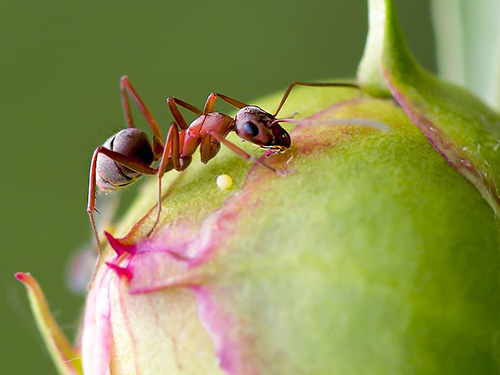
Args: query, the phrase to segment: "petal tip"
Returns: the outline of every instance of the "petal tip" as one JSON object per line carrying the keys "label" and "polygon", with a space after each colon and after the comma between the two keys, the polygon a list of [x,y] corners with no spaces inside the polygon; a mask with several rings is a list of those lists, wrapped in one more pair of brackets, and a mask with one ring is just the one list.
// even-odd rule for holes
{"label": "petal tip", "polygon": [[15,278],[22,282],[22,283],[27,284],[32,278],[31,274],[28,272],[18,272],[14,274]]}
{"label": "petal tip", "polygon": [[110,245],[117,254],[119,256],[120,256],[125,253],[134,254],[136,250],[136,245],[134,244],[128,244],[123,241],[123,239],[118,239],[112,236],[109,232],[105,231],[104,232],[104,233]]}

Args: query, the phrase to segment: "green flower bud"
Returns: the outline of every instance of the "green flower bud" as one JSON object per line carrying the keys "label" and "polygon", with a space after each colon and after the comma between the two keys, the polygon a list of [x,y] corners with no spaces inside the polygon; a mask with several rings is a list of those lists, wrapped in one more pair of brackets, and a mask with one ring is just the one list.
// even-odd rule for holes
{"label": "green flower bud", "polygon": [[[79,346],[84,374],[213,374],[246,375],[323,374],[328,375],[375,374],[498,374],[498,338],[500,334],[500,266],[497,183],[500,175],[498,148],[500,117],[465,91],[439,81],[417,66],[404,44],[390,0],[374,0],[370,2],[370,35],[358,78],[363,90],[303,88],[293,93],[283,110],[284,117],[298,111],[297,127],[291,132],[292,146],[287,152],[262,155],[260,150],[245,145],[247,150],[284,174],[277,174],[259,164],[250,165],[226,148],[206,166],[196,161],[183,174],[168,173],[164,178],[163,214],[155,232],[148,236],[156,219],[156,180],[150,183],[110,236],[89,291]],[[60,336],[46,309],[38,317],[42,327],[51,327],[49,338]],[[256,103],[266,109],[274,109],[282,95],[272,95]],[[67,356],[68,344],[51,345],[60,365]],[[221,190],[217,185],[217,176],[229,175],[235,187]],[[63,374],[81,373],[79,368],[59,366]],[[46,305],[40,293],[33,298],[35,306]]]}

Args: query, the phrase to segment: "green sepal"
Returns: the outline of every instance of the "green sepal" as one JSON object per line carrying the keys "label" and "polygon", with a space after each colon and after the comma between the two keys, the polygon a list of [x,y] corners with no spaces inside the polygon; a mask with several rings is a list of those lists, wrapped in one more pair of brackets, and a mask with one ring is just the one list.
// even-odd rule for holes
{"label": "green sepal", "polygon": [[370,16],[370,28],[364,55],[358,71],[358,77],[360,84],[365,91],[374,96],[384,96],[391,95],[400,104],[411,119],[422,131],[437,151],[460,173],[465,177],[479,190],[498,216],[500,212],[500,194],[497,188],[500,184],[500,117],[490,108],[466,90],[440,80],[424,70],[415,60],[406,46],[397,18],[394,5],[392,0],[369,0]]}
{"label": "green sepal", "polygon": [[58,325],[50,310],[42,290],[36,280],[28,273],[18,273],[14,276],[26,286],[31,307],[34,316],[41,335],[52,359],[60,375],[83,375],[80,355],[75,348],[73,348]]}

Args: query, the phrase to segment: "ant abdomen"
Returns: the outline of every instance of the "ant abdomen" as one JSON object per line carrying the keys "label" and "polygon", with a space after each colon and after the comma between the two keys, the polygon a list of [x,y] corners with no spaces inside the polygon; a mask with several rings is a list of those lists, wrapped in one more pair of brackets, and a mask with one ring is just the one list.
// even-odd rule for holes
{"label": "ant abdomen", "polygon": [[[135,128],[126,128],[116,133],[105,141],[103,147],[132,158],[144,164],[151,165],[154,160],[154,156],[152,147],[145,132]],[[104,154],[99,154],[97,160],[97,180],[96,182],[100,189],[107,191],[115,190],[118,188],[129,185],[143,175],[114,161]]]}

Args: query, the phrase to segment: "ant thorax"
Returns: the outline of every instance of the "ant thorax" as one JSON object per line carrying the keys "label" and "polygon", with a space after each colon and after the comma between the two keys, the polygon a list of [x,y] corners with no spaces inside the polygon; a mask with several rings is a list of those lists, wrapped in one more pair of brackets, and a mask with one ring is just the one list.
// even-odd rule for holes
{"label": "ant thorax", "polygon": [[225,114],[217,112],[213,112],[201,116],[195,119],[189,126],[186,133],[193,137],[197,137],[200,135],[208,134],[212,132],[216,132],[219,134],[227,134],[234,120],[229,116]]}

